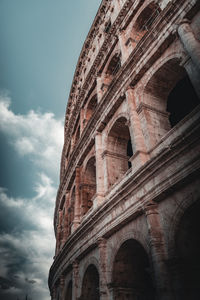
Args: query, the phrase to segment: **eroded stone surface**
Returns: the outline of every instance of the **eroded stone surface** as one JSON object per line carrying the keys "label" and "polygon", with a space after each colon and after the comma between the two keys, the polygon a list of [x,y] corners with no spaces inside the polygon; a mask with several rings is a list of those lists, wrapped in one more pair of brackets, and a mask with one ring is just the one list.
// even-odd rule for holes
{"label": "eroded stone surface", "polygon": [[60,184],[56,201],[54,224],[56,237],[56,247],[55,260],[49,273],[49,284],[52,300],[87,300],[126,300],[148,300],[199,299],[200,289],[199,280],[200,262],[199,258],[200,244],[199,220],[200,174],[200,107],[199,103],[200,91],[200,22],[199,1],[195,0],[158,1],[140,0],[119,0],[111,1],[103,0],[85,43],[79,59],[68,103],[65,124],[65,141],[62,154]]}

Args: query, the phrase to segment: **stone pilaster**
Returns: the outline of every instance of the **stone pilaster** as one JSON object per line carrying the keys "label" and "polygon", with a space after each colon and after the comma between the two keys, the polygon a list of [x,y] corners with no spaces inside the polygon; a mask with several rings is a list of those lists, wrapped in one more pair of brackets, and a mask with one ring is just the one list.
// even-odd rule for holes
{"label": "stone pilaster", "polygon": [[65,291],[64,290],[65,280],[64,275],[61,275],[60,280],[60,285],[59,283],[60,290],[60,294],[61,300],[64,299],[65,295],[64,294]]}
{"label": "stone pilaster", "polygon": [[119,42],[121,53],[121,62],[122,66],[123,64],[127,59],[129,55],[129,52],[127,51],[125,43],[126,43],[125,31],[124,30],[120,30],[118,34]]}
{"label": "stone pilaster", "polygon": [[52,300],[56,300],[56,288],[54,286],[51,293],[51,298]]}
{"label": "stone pilaster", "polygon": [[102,238],[101,237],[98,241],[99,255],[99,269],[100,275],[100,299],[103,300],[107,300],[109,299],[108,295],[107,280],[107,268],[108,260],[107,262],[106,244],[106,239]]}
{"label": "stone pilaster", "polygon": [[74,213],[73,230],[73,231],[76,230],[80,223],[80,188],[79,190],[80,184],[80,167],[78,167],[76,168],[75,183],[75,196]]}
{"label": "stone pilaster", "polygon": [[188,20],[187,19],[183,19],[181,23],[179,24],[178,29],[178,34],[180,38],[182,44],[187,53],[191,58],[195,66],[197,66],[197,67],[200,72],[200,43],[196,38]]}
{"label": "stone pilaster", "polygon": [[70,195],[69,191],[67,191],[65,197],[65,201],[64,205],[65,213],[63,217],[64,218],[63,223],[63,231],[62,242],[62,246],[64,245],[67,239],[69,233],[68,222],[68,215],[69,199]]}
{"label": "stone pilaster", "polygon": [[59,217],[57,230],[56,243],[56,253],[57,255],[59,251],[61,246],[61,242],[62,228],[62,210],[59,210]]}
{"label": "stone pilaster", "polygon": [[96,164],[96,189],[97,199],[96,203],[93,204],[94,206],[100,204],[104,199],[105,188],[104,183],[104,178],[105,174],[103,160],[102,154],[103,154],[102,135],[101,133],[97,132],[96,136],[95,137],[95,146]]}
{"label": "stone pilaster", "polygon": [[168,272],[166,264],[166,253],[163,232],[160,221],[159,212],[158,214],[157,204],[151,203],[149,205],[145,206],[144,211],[145,211],[148,228],[150,244],[152,260],[154,270],[156,289],[157,287],[158,300],[174,300],[172,295],[170,278]]}
{"label": "stone pilaster", "polygon": [[145,163],[148,159],[144,138],[143,134],[139,117],[137,112],[136,109],[135,97],[133,88],[129,87],[126,91],[126,98],[130,119],[130,132],[132,144],[133,152],[132,165],[135,169],[139,167]]}
{"label": "stone pilaster", "polygon": [[78,291],[79,285],[78,287],[79,281],[79,265],[77,261],[74,261],[73,266],[72,280],[73,284],[72,293],[72,298],[73,300],[77,300],[78,298]]}

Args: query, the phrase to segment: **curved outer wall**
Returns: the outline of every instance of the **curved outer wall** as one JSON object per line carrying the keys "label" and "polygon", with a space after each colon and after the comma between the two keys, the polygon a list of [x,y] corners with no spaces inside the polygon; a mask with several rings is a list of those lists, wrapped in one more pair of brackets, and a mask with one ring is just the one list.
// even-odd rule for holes
{"label": "curved outer wall", "polygon": [[198,258],[200,229],[198,218],[200,191],[200,156],[200,104],[200,23],[199,0],[117,0],[113,1],[103,0],[82,49],[77,65],[66,110],[65,125],[65,140],[61,160],[60,183],[57,195],[54,219],[54,226],[56,238],[56,249],[54,261],[49,274],[49,286],[52,300],[94,299],[164,299],[185,299],[197,300],[200,293],[198,278],[200,263]]}

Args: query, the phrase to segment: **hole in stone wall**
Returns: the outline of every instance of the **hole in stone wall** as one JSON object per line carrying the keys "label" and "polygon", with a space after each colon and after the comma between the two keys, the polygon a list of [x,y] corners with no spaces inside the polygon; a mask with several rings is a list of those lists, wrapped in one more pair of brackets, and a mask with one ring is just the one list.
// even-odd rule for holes
{"label": "hole in stone wall", "polygon": [[176,235],[176,241],[177,269],[179,281],[178,286],[174,283],[176,292],[179,299],[188,300],[188,299],[195,300],[199,300],[200,290],[199,280],[200,268],[200,255],[199,257],[200,249],[200,221],[199,217],[200,209],[200,203],[199,201],[188,209],[185,213],[181,219]]}
{"label": "hole in stone wall", "polygon": [[198,97],[188,76],[185,76],[184,78],[179,81],[170,93],[168,97],[167,104],[167,111],[170,113],[169,120],[172,128],[174,126],[188,114],[199,104],[199,100]]}
{"label": "hole in stone wall", "polygon": [[114,294],[114,299],[136,299],[155,300],[154,288],[151,276],[151,270],[149,261],[148,256],[141,244],[135,240],[131,239],[123,243],[117,253],[114,261],[112,277],[112,286]]}
{"label": "hole in stone wall", "polygon": [[85,272],[82,284],[82,292],[81,299],[88,300],[100,300],[99,285],[99,274],[95,266],[94,265],[90,265]]}

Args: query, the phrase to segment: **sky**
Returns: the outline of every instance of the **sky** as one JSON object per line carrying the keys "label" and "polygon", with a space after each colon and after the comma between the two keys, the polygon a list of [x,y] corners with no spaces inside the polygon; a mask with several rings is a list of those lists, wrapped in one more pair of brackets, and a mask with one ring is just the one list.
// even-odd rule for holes
{"label": "sky", "polygon": [[74,1],[62,0],[0,0],[0,300],[24,300],[27,294],[29,300],[50,300],[47,282],[49,269],[53,261],[55,246],[55,239],[53,229],[53,217],[56,194],[59,182],[59,172],[61,153],[63,141],[64,114],[75,68],[82,46],[100,4],[101,0],[78,0]]}

